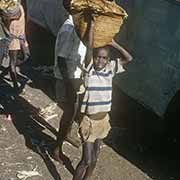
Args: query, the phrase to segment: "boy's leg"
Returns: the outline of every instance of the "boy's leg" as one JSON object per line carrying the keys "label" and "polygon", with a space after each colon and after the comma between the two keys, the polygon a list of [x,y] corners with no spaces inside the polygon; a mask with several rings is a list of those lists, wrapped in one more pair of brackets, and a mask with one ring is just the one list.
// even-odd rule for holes
{"label": "boy's leg", "polygon": [[83,180],[88,180],[91,176],[95,167],[96,167],[97,159],[100,151],[100,147],[101,143],[102,140],[98,139],[93,143],[93,147],[92,147],[93,149],[91,151],[91,155],[89,155],[91,159],[91,160],[90,164],[86,170],[86,172],[84,176]]}
{"label": "boy's leg", "polygon": [[77,167],[75,171],[75,173],[73,179],[74,180],[81,180],[88,179],[92,173],[90,174],[87,172],[88,170],[92,165],[93,161],[93,157],[92,157],[94,149],[94,143],[89,142],[85,142],[83,145],[83,149],[82,158]]}
{"label": "boy's leg", "polygon": [[95,160],[96,158],[96,161],[98,157],[100,152],[100,148],[102,141],[102,139],[96,139],[96,140],[94,144]]}

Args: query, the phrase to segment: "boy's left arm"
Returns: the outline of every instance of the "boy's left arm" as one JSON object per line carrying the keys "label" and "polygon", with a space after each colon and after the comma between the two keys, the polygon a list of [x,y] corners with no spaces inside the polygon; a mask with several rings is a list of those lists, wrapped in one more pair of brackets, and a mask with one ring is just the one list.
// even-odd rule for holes
{"label": "boy's left arm", "polygon": [[110,45],[116,49],[120,52],[121,56],[119,59],[121,64],[122,65],[126,64],[132,61],[133,58],[132,57],[130,53],[125,49],[117,43],[112,39],[112,42],[108,45]]}

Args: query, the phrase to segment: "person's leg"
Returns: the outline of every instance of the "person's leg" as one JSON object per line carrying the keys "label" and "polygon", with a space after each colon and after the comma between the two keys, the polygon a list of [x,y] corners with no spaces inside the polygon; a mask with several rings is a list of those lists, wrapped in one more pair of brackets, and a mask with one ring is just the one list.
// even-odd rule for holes
{"label": "person's leg", "polygon": [[13,84],[13,85],[16,91],[18,88],[17,79],[16,68],[16,64],[17,58],[18,50],[11,50],[9,51],[10,65],[9,63],[10,69],[10,76],[12,80]]}
{"label": "person's leg", "polygon": [[56,79],[55,88],[55,95],[56,101],[61,108],[63,109],[63,106],[64,104],[67,100],[66,89],[65,84],[63,80],[64,79]]}
{"label": "person's leg", "polygon": [[69,117],[69,126],[67,130],[66,139],[69,143],[70,142],[73,146],[78,147],[81,145],[81,141],[78,135],[79,128],[77,122],[79,103],[79,97],[76,93],[76,89],[75,85],[78,85],[79,79],[69,79],[69,85],[67,85],[68,89],[68,101],[69,103],[67,108],[71,107],[71,112],[69,113],[68,111]]}
{"label": "person's leg", "polygon": [[[74,111],[74,105],[75,95],[76,95],[70,82],[68,78],[67,72],[66,59],[59,57],[58,59],[58,63],[59,69],[61,73],[63,78],[61,82],[60,81],[60,80],[57,81],[56,88],[57,101],[60,100],[59,104],[63,109],[63,115],[60,121],[59,130],[57,138],[53,152],[53,155],[56,160],[60,161],[62,160],[60,160],[63,154],[62,153],[62,145],[64,140],[66,139],[67,135],[71,128],[72,124],[72,119]],[[65,98],[65,102],[60,101],[65,97],[61,97],[64,93],[64,91],[66,96]]]}
{"label": "person's leg", "polygon": [[100,150],[101,141],[102,140],[98,139],[93,143],[93,148],[91,154],[91,162],[87,169],[85,174],[83,180],[88,180],[91,176],[95,167],[96,167],[97,160]]}
{"label": "person's leg", "polygon": [[[63,141],[66,139],[67,135],[71,128],[73,121],[72,117],[74,112],[73,102],[69,101],[70,96],[68,92],[68,89],[70,89],[70,86],[69,88],[66,88],[67,95],[69,96],[67,101],[63,104],[63,112],[64,110],[62,117],[60,121],[59,130],[58,136],[57,139],[57,144],[59,144],[58,146],[61,148]],[[67,85],[65,86],[67,87]]]}
{"label": "person's leg", "polygon": [[[64,103],[64,113],[61,122],[60,127],[60,131],[62,131],[62,133],[60,133],[60,137],[63,137],[63,140],[66,136],[67,138],[68,133],[70,133],[72,125],[74,120],[75,108],[75,104],[77,96],[76,93],[76,89],[75,85],[77,85],[79,81],[80,80],[73,79],[69,79],[68,70],[67,64],[66,63],[67,59],[59,57],[58,59],[58,63],[59,69],[62,75],[65,88],[66,94],[66,103]],[[60,92],[60,89],[59,90]],[[64,136],[61,136],[62,135]]]}
{"label": "person's leg", "polygon": [[100,148],[102,141],[101,139],[96,139],[95,143],[94,144],[95,160],[96,158],[96,161],[98,157],[100,152]]}
{"label": "person's leg", "polygon": [[[56,142],[54,146],[52,154],[53,158],[61,163],[62,163],[62,156],[61,158],[62,152],[62,146],[64,139],[64,135],[63,128],[65,125],[61,122],[64,121],[65,121],[65,115],[63,111],[63,115],[60,121],[59,128],[59,130]],[[64,80],[62,79],[56,79],[55,90],[56,98],[56,102],[57,102],[59,107],[64,111],[65,105],[67,101],[66,88],[64,82]]]}
{"label": "person's leg", "polygon": [[[85,142],[83,145],[82,150],[83,151],[82,154],[82,158],[77,167],[75,171],[75,173],[73,177],[73,180],[84,180],[85,176],[87,173],[88,168],[90,168],[92,164],[93,157],[92,157],[94,149],[94,143],[89,142]],[[86,178],[87,180],[87,177]]]}
{"label": "person's leg", "polygon": [[64,110],[62,117],[60,121],[59,130],[57,140],[58,145],[59,143],[61,144],[62,142],[60,141],[64,141],[70,128],[71,128],[72,122],[72,118],[71,120],[73,112],[73,107],[71,107],[71,104],[67,103],[65,103],[63,107],[64,107],[63,112]]}

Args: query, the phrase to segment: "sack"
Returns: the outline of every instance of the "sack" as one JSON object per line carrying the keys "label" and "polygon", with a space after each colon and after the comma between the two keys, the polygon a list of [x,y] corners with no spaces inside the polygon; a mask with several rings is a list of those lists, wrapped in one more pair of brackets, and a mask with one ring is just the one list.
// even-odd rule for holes
{"label": "sack", "polygon": [[87,36],[90,19],[89,13],[95,13],[99,15],[96,19],[94,33],[94,38],[93,43],[94,41],[93,47],[95,48],[100,47],[106,45],[110,42],[111,42],[114,36],[118,33],[123,22],[127,15],[126,11],[121,7],[114,2],[116,1],[100,0],[71,0],[69,12],[73,15],[73,18],[75,26],[76,31],[82,41],[86,44],[86,38]]}

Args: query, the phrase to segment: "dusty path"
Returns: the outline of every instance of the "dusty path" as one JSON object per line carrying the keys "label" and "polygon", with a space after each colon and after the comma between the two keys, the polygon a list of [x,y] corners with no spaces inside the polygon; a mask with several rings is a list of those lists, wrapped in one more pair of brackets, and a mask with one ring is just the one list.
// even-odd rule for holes
{"label": "dusty path", "polygon": [[[53,101],[40,90],[32,88],[26,84],[24,91],[17,100],[20,102],[14,104],[15,106],[15,118],[12,122],[5,120],[5,116],[3,115],[0,116],[0,170],[0,180],[14,180],[18,179],[18,172],[27,171],[34,171],[35,175],[28,178],[34,180],[50,180],[54,179],[56,180],[61,179],[68,180],[72,179],[72,175],[65,165],[60,164],[51,159],[46,150],[47,142],[52,143],[55,137],[52,133],[38,124],[30,117],[32,113],[30,110],[32,108],[38,108],[45,107],[49,103]],[[102,151],[100,155],[96,170],[92,179],[97,180],[142,180],[151,179],[144,173],[139,169],[117,153],[110,147],[104,144],[102,147]],[[68,156],[72,163],[73,167],[75,167],[80,159],[81,150],[74,147],[68,143],[65,143],[64,148],[64,153]],[[54,128],[58,128],[58,118],[54,118],[48,121]],[[44,149],[44,154],[39,155],[39,149],[40,147],[43,153]],[[61,109],[57,110],[58,114],[61,114]]]}
{"label": "dusty path", "polygon": [[[81,153],[81,148],[78,149],[66,142],[64,145],[64,151],[67,157],[67,158],[63,165],[53,160],[48,153],[55,139],[55,132],[59,125],[59,120],[57,116],[47,121],[38,116],[37,115],[38,109],[46,107],[48,104],[53,102],[51,98],[52,96],[47,91],[52,81],[47,78],[39,79],[39,83],[36,79],[40,78],[35,74],[34,82],[28,81],[22,93],[17,97],[16,102],[11,96],[1,96],[0,100],[1,104],[6,104],[5,109],[13,112],[14,120],[10,121],[5,120],[4,112],[0,106],[0,180],[16,180],[20,179],[25,180],[71,180],[73,171],[80,159]],[[99,159],[92,180],[163,180],[180,180],[180,175],[177,169],[179,161],[177,156],[174,152],[173,147],[169,145],[171,152],[167,154],[164,151],[164,147],[159,146],[155,146],[156,151],[145,151],[141,145],[137,144],[131,144],[127,138],[127,132],[117,126],[113,126],[112,130],[102,147]],[[1,81],[0,92],[2,93],[10,91],[11,95],[11,88],[9,88],[7,83],[3,84]],[[63,111],[58,107],[56,107],[54,112],[60,117]],[[43,81],[45,81],[45,85],[49,85],[42,88]],[[23,176],[26,172],[28,176]]]}

